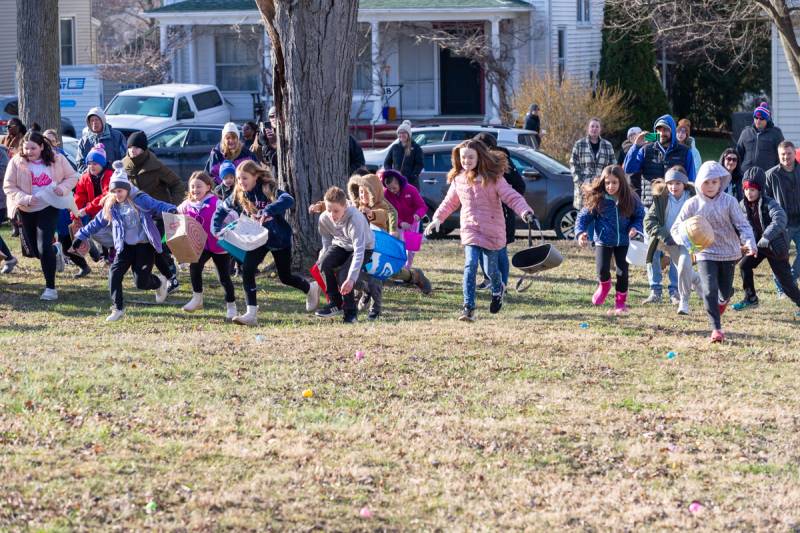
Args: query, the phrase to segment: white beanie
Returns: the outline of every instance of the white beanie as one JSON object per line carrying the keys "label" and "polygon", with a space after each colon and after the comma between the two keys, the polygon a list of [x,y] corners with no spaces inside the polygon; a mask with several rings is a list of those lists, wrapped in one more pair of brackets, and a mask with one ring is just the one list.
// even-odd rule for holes
{"label": "white beanie", "polygon": [[111,191],[118,188],[122,188],[131,191],[131,183],[126,172],[122,160],[116,160],[112,165],[114,170],[109,182],[108,190]]}
{"label": "white beanie", "polygon": [[629,128],[627,132],[627,136],[625,137],[629,138],[633,135],[637,135],[642,132],[641,128],[637,126],[632,126],[634,127]]}
{"label": "white beanie", "polygon": [[222,138],[224,139],[228,133],[234,133],[238,139],[239,135],[239,130],[237,126],[234,122],[227,122],[224,126],[222,130]]}
{"label": "white beanie", "polygon": [[409,120],[405,120],[398,126],[397,131],[398,135],[401,131],[406,131],[410,138],[411,134],[411,123]]}

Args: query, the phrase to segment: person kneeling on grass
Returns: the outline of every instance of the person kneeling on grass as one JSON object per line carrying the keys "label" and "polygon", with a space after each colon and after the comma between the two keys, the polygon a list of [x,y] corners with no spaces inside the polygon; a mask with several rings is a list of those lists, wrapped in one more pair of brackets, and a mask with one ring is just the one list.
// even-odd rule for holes
{"label": "person kneeling on grass", "polygon": [[[354,287],[363,266],[370,261],[375,244],[375,239],[367,219],[356,207],[348,206],[345,192],[337,187],[332,187],[324,194],[325,210],[320,216],[318,226],[322,242],[322,249],[317,263],[325,284],[330,303],[316,312],[317,317],[332,318],[343,313],[344,323],[355,323],[357,319],[357,310],[353,292]],[[340,289],[337,277],[337,270],[347,267],[345,278]]]}
{"label": "person kneeling on grass", "polygon": [[105,320],[111,322],[116,321],[124,316],[124,308],[122,282],[127,271],[132,268],[136,286],[142,290],[156,290],[156,303],[163,303],[168,295],[169,282],[165,276],[152,274],[156,254],[162,251],[161,236],[153,220],[153,216],[163,212],[178,213],[175,205],[157,200],[133,187],[128,179],[121,161],[116,161],[113,166],[114,173],[109,183],[109,193],[103,203],[103,208],[90,223],[77,232],[73,241],[73,251],[80,249],[82,243],[101,230],[111,224],[116,255],[109,271],[109,284],[111,297],[113,304],[110,315]]}
{"label": "person kneeling on grass", "polygon": [[[800,291],[792,276],[792,272],[789,260],[789,241],[786,227],[788,219],[786,213],[776,201],[765,194],[766,174],[760,167],[752,167],[746,171],[743,179],[744,199],[739,203],[752,227],[758,248],[756,257],[747,255],[739,263],[745,295],[742,301],[734,305],[733,309],[738,311],[759,305],[759,301],[755,288],[753,271],[766,259],[785,294],[800,308]],[[800,311],[796,311],[795,316],[800,318]]]}

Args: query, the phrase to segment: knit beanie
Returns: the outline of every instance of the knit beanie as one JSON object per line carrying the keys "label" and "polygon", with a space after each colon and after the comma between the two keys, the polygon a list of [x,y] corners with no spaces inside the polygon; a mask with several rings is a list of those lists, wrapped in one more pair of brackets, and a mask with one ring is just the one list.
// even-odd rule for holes
{"label": "knit beanie", "polygon": [[231,174],[235,175],[236,169],[235,165],[229,160],[225,160],[220,166],[219,171],[219,175],[220,179],[224,179],[226,175]]}
{"label": "knit beanie", "polygon": [[222,130],[222,140],[230,133],[232,133],[239,137],[239,132],[238,128],[236,124],[232,122],[227,122],[224,126]]}
{"label": "knit beanie", "polygon": [[766,183],[766,173],[759,167],[751,167],[744,173],[743,180],[743,188],[753,188],[759,190],[759,191],[764,190]]}
{"label": "knit beanie", "polygon": [[398,126],[397,131],[398,136],[400,132],[403,131],[407,132],[408,135],[411,136],[411,123],[409,120],[405,120]]}
{"label": "knit beanie", "polygon": [[148,140],[146,134],[142,131],[136,131],[129,136],[127,140],[127,148],[135,147],[139,148],[143,150],[148,150]]}
{"label": "knit beanie", "polygon": [[771,114],[769,109],[769,105],[767,102],[763,102],[754,110],[753,117],[756,118],[760,118],[768,121],[771,120]]}
{"label": "knit beanie", "polygon": [[665,176],[665,184],[674,181],[679,181],[685,185],[689,183],[688,176],[683,172],[677,168],[673,167],[666,171]]}
{"label": "knit beanie", "polygon": [[99,143],[92,148],[87,155],[84,162],[88,165],[90,163],[95,163],[103,167],[105,167],[107,163],[107,158],[103,143]]}
{"label": "knit beanie", "polygon": [[128,178],[128,176],[124,168],[123,162],[118,160],[113,163],[112,166],[114,170],[110,180],[108,190],[111,191],[115,189],[120,188],[130,191],[131,189],[131,183]]}

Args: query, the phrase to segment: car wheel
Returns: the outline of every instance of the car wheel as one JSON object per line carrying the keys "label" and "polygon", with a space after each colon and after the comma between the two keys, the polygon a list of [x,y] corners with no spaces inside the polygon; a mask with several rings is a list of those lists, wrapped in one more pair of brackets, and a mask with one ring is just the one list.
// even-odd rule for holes
{"label": "car wheel", "polygon": [[558,239],[567,239],[571,240],[575,238],[575,228],[577,216],[577,211],[572,205],[566,205],[558,211],[554,219],[553,228]]}

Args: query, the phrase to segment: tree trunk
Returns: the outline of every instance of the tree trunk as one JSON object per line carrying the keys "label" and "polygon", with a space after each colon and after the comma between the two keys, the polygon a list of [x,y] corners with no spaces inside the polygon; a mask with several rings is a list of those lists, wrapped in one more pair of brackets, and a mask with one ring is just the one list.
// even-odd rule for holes
{"label": "tree trunk", "polygon": [[293,255],[295,266],[304,268],[314,263],[321,244],[317,229],[316,216],[308,214],[309,204],[321,200],[327,188],[334,185],[345,188],[348,177],[348,127],[352,98],[352,85],[357,43],[356,29],[358,0],[255,0],[272,44],[273,94],[279,123],[277,132],[279,165],[279,183],[295,197],[295,207],[289,217],[294,230]]}
{"label": "tree trunk", "polygon": [[16,0],[17,16],[17,77],[19,101],[19,117],[29,129],[36,121],[43,129],[54,128],[60,136],[60,61],[58,0]]}

